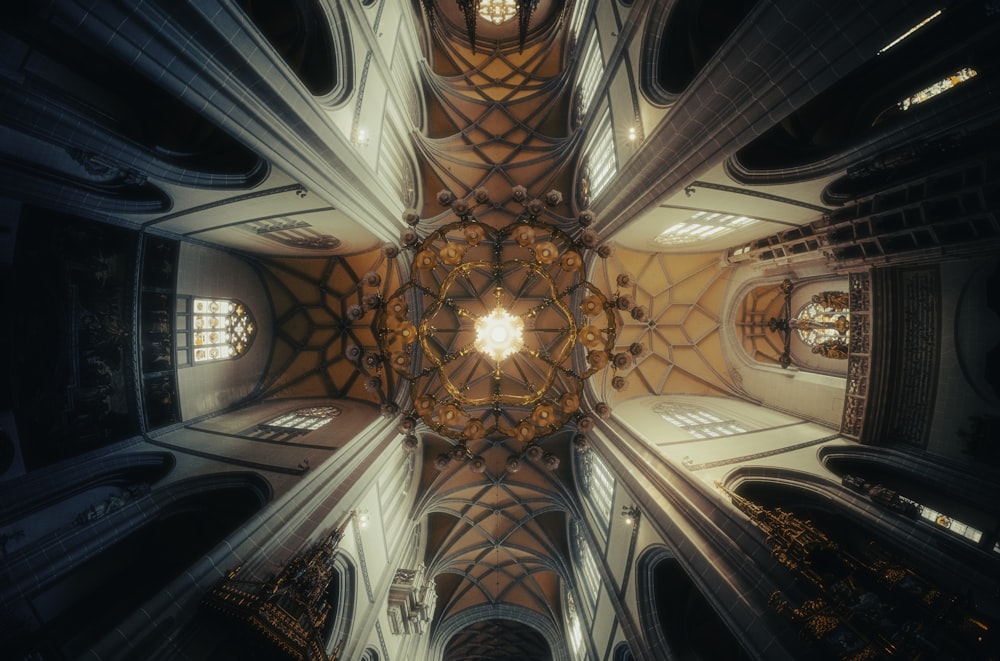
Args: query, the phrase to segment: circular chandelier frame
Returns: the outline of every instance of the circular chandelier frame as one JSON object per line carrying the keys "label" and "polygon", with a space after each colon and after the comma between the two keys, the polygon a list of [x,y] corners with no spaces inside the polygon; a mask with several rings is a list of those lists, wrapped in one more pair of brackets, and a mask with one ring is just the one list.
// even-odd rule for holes
{"label": "circular chandelier frame", "polygon": [[[638,309],[620,292],[609,295],[587,279],[582,253],[589,249],[606,258],[611,251],[588,226],[594,218],[586,210],[576,219],[562,217],[547,209],[561,203],[561,194],[552,190],[543,200],[528,200],[524,187],[514,187],[511,199],[524,208],[513,221],[499,228],[477,220],[472,209],[490,202],[488,194],[480,188],[469,201],[442,190],[437,199],[452,212],[435,220],[440,224],[422,239],[413,228],[401,236],[405,247],[415,252],[408,281],[386,296],[380,294],[375,326],[382,362],[409,382],[413,408],[402,423],[409,434],[418,419],[438,433],[461,443],[487,437],[509,437],[528,444],[575,421],[578,431],[587,431],[594,422],[580,407],[585,380],[606,368],[621,369],[629,367],[634,353],[613,354],[619,331],[619,313]],[[523,325],[523,346],[500,361],[475,349],[476,322],[500,310],[520,319]],[[402,218],[414,228],[422,222],[415,210],[407,210]],[[611,411],[602,403],[596,412],[603,418]],[[399,250],[391,245],[385,252],[394,257]]]}

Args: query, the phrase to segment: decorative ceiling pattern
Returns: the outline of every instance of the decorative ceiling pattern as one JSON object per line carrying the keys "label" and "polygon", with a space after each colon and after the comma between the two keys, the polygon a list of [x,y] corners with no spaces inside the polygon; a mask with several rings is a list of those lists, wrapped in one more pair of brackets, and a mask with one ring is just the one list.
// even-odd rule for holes
{"label": "decorative ceiling pattern", "polygon": [[400,281],[394,262],[387,260],[381,250],[343,257],[271,259],[261,261],[260,270],[272,302],[274,318],[274,346],[268,370],[259,390],[262,397],[310,397],[351,398],[383,405],[386,392],[395,392],[396,380],[391,371],[381,369],[380,356],[372,327],[377,301],[374,297],[381,289],[399,287]]}
{"label": "decorative ceiling pattern", "polygon": [[[618,400],[644,394],[685,394],[730,395],[738,393],[724,359],[721,329],[721,309],[731,270],[716,254],[665,254],[642,253],[619,248],[608,259],[595,262],[593,277],[601,287],[615,287],[619,272],[633,276],[623,289],[629,291],[636,304],[648,312],[644,319],[636,319],[624,315],[619,337],[620,351],[635,343],[641,344],[644,350],[635,359],[633,366],[623,373],[627,377],[624,390],[617,395]],[[608,376],[604,384],[592,383],[600,397],[611,403],[615,391]]]}
{"label": "decorative ceiling pattern", "polygon": [[[568,513],[571,509],[570,431],[544,437],[544,446],[496,436],[455,442],[426,430],[421,439],[425,468],[416,515],[427,517],[428,542],[425,562],[437,585],[436,627],[470,609],[502,607],[519,611],[555,630],[562,631],[562,595],[571,576],[567,537]],[[450,217],[429,206],[442,186],[463,199],[484,188],[492,200],[476,212],[476,220],[492,232],[521,219],[525,207],[510,194],[514,186],[524,186],[528,200],[542,197],[550,190],[571,190],[567,147],[568,85],[561,69],[564,59],[562,34],[556,28],[532,32],[522,55],[515,48],[485,47],[481,39],[473,56],[463,29],[449,19],[438,22],[428,85],[431,137],[417,139],[424,161],[425,210],[420,228],[439,229]],[[488,628],[464,628],[448,643],[446,659],[547,659],[551,652],[532,628],[501,617],[500,609]],[[446,313],[433,321],[442,352],[470,343],[473,337]],[[520,305],[531,306],[551,297],[551,291],[537,290],[541,280],[517,288]],[[467,375],[455,375],[458,381],[477,387],[476,356],[468,355]],[[490,276],[471,269],[468,280],[452,283],[461,291],[473,280]],[[490,301],[462,294],[468,304],[489,307]],[[508,29],[517,34],[515,20]],[[548,16],[549,6],[537,16]],[[551,339],[558,346],[558,332]]]}
{"label": "decorative ceiling pattern", "polygon": [[[566,537],[569,496],[566,485],[571,478],[569,462],[560,463],[555,470],[526,457],[513,464],[509,460],[520,444],[511,438],[503,441],[478,440],[469,444],[484,460],[484,470],[480,473],[470,470],[471,464],[454,460],[438,474],[433,467],[425,469],[421,511],[428,515],[428,574],[437,575],[439,613],[445,617],[482,604],[506,604],[526,609],[558,625],[561,621],[560,589],[570,570]],[[547,441],[547,446],[559,456],[569,451],[568,433]],[[430,453],[451,448],[443,439],[424,435],[425,450]]]}
{"label": "decorative ceiling pattern", "polygon": [[[536,632],[512,622],[501,620],[490,620],[473,624],[452,638],[445,650],[443,661],[550,661],[552,655],[544,638]],[[510,631],[515,628],[523,631],[515,641],[510,639]]]}
{"label": "decorative ceiling pattern", "polygon": [[527,47],[523,54],[494,50],[474,56],[459,44],[444,41],[432,65],[435,71],[428,82],[433,100],[432,137],[421,141],[419,147],[429,170],[423,200],[434,200],[439,183],[461,196],[479,187],[492,191],[506,191],[519,184],[527,186],[533,196],[549,189],[572,190],[565,168],[568,158],[566,138],[569,88],[559,66],[563,61],[562,48],[554,30],[541,44]]}

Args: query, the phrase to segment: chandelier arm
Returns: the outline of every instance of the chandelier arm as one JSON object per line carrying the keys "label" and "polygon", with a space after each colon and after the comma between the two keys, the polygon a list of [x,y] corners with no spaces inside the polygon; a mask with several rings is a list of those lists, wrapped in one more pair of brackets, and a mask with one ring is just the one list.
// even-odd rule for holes
{"label": "chandelier arm", "polygon": [[[525,371],[524,366],[520,361],[513,361],[514,368],[521,377],[521,381],[527,389],[537,392],[540,394],[544,395],[544,391],[539,391],[533,387],[529,378]],[[537,375],[535,376],[541,376],[544,380],[544,375]]]}
{"label": "chandelier arm", "polygon": [[[500,270],[507,266],[512,265],[519,267],[526,267],[533,277],[539,275],[540,269],[537,264],[520,259],[506,260],[496,266]],[[520,300],[524,295],[525,291],[531,282],[527,277],[520,285],[517,291],[511,292],[515,300]]]}
{"label": "chandelier arm", "polygon": [[[537,350],[529,349],[524,349],[523,352],[527,353],[533,357],[544,362],[559,372],[566,376],[576,380],[583,381],[586,377],[576,374],[572,369],[563,367],[563,366],[556,363],[546,356],[541,354]],[[551,380],[554,380],[554,376]]]}
{"label": "chandelier arm", "polygon": [[454,282],[458,285],[462,287],[463,293],[470,298],[473,298],[482,302],[482,294],[476,290],[469,274],[468,269],[460,269],[461,271],[460,277],[454,278]]}
{"label": "chandelier arm", "polygon": [[443,356],[440,365],[434,365],[424,368],[416,378],[422,378],[434,372],[438,372],[446,365],[453,361],[466,356],[475,351],[474,345],[470,344],[457,351],[448,353]]}

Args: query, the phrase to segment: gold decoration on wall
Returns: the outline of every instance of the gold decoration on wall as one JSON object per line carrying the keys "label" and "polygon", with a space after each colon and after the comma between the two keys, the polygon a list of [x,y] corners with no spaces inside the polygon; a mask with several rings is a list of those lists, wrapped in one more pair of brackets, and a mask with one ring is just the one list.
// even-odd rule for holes
{"label": "gold decoration on wall", "polygon": [[765,508],[716,483],[717,487],[763,532],[773,557],[795,576],[799,588],[808,595],[797,608],[784,593],[776,591],[770,595],[769,604],[776,612],[784,616],[827,658],[859,660],[866,659],[897,659],[940,658],[941,651],[947,651],[947,658],[991,658],[996,649],[995,625],[975,609],[974,603],[942,590],[917,570],[893,557],[872,541],[862,549],[844,550],[809,521],[777,508]]}

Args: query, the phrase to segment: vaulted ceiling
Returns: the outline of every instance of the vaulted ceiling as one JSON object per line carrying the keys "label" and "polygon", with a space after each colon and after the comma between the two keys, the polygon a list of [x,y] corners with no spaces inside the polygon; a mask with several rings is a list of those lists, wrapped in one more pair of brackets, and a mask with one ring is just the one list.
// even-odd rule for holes
{"label": "vaulted ceiling", "polygon": [[[425,561],[431,574],[437,576],[438,604],[435,621],[440,623],[475,608],[504,605],[488,623],[464,628],[446,646],[446,659],[552,658],[548,643],[526,622],[547,620],[556,630],[561,630],[563,594],[572,577],[566,530],[571,513],[570,431],[544,441],[545,450],[564,459],[558,468],[523,459],[514,467],[507,461],[524,450],[516,439],[492,437],[469,442],[467,452],[486,463],[481,472],[470,471],[470,461],[457,459],[436,470],[435,457],[452,451],[452,442],[428,432],[423,435],[424,473],[417,515],[426,515],[428,542]],[[423,217],[432,219],[443,214],[435,199],[443,187],[462,197],[481,187],[489,190],[492,201],[475,215],[481,223],[498,228],[515,221],[517,205],[511,206],[511,188],[524,185],[532,198],[554,189],[571,194],[573,156],[567,123],[571,86],[565,70],[565,30],[558,29],[562,2],[542,0],[532,19],[532,31],[522,54],[509,44],[516,39],[517,20],[496,27],[478,19],[477,54],[470,51],[463,19],[454,2],[439,2],[433,41],[432,73],[427,82],[430,135],[419,140],[418,150],[423,157]]]}

